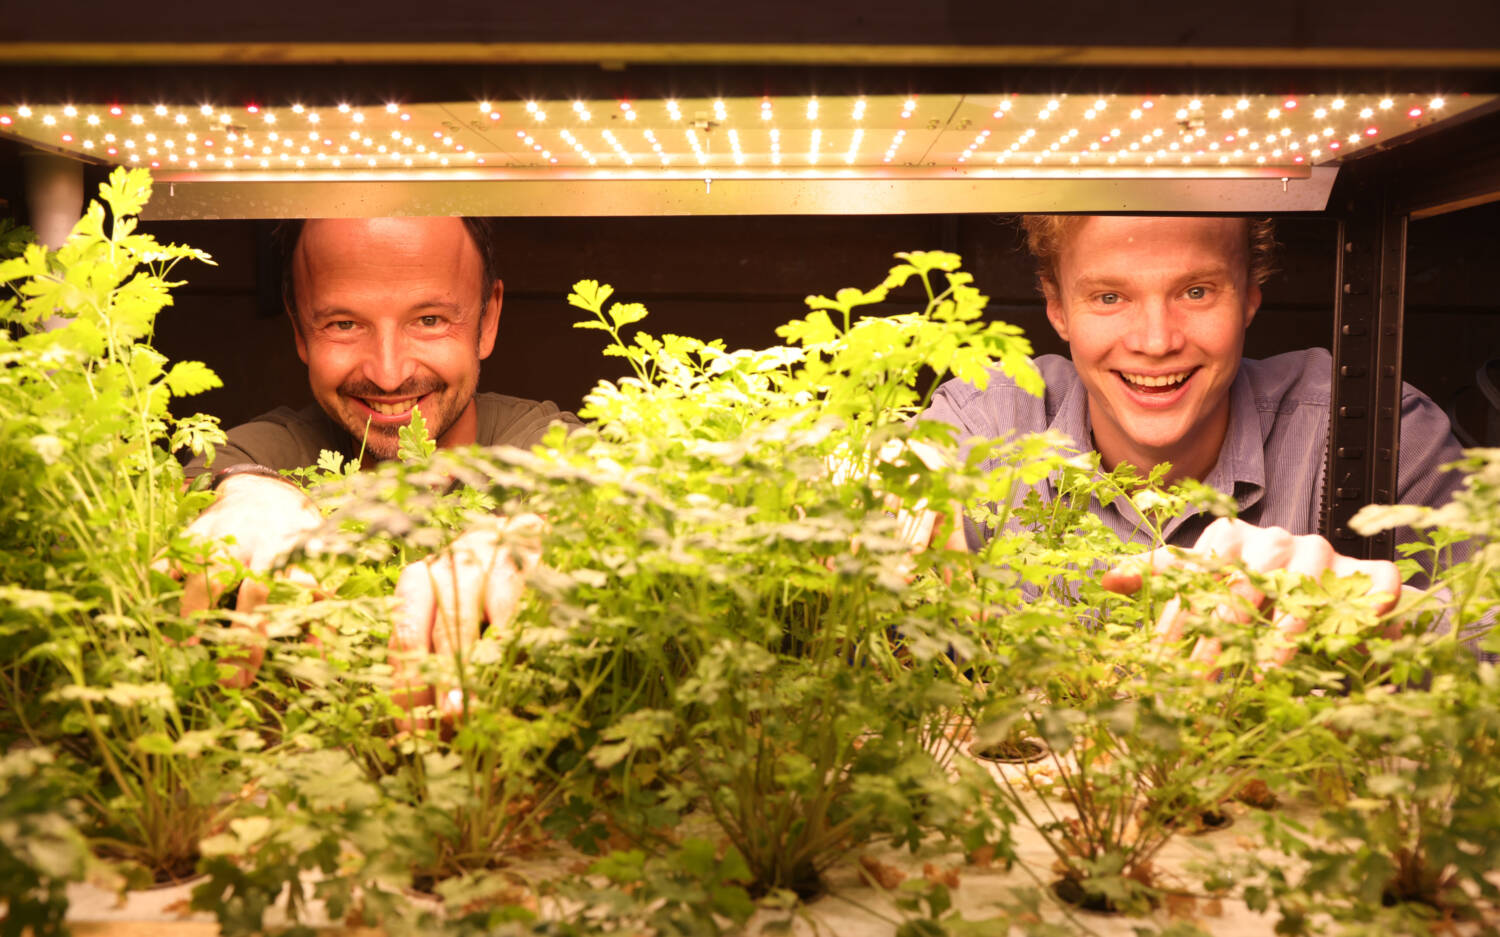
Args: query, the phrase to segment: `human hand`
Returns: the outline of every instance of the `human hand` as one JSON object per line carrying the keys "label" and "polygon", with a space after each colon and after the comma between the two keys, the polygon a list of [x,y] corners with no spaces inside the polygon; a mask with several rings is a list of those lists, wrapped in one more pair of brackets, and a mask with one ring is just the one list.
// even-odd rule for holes
{"label": "human hand", "polygon": [[[1213,613],[1222,621],[1244,624],[1267,603],[1265,595],[1255,586],[1246,572],[1265,574],[1279,569],[1318,580],[1327,569],[1340,578],[1360,574],[1369,578],[1367,594],[1378,598],[1376,612],[1383,615],[1395,607],[1403,588],[1399,569],[1389,561],[1356,559],[1336,552],[1328,541],[1319,535],[1293,535],[1279,527],[1262,528],[1236,519],[1221,518],[1209,525],[1190,550],[1165,547],[1128,559],[1105,573],[1100,583],[1108,590],[1129,595],[1141,589],[1146,574],[1173,568],[1194,568],[1212,572],[1232,564],[1239,564],[1222,579],[1231,599],[1218,605]],[[1292,640],[1306,629],[1305,621],[1285,611],[1274,610],[1270,622],[1284,643],[1270,661],[1275,666],[1285,665],[1297,651]],[[1156,640],[1169,645],[1181,640],[1190,615],[1176,596],[1165,605],[1156,624]],[[1222,648],[1216,638],[1199,638],[1190,658],[1211,668]]]}
{"label": "human hand", "polygon": [[[393,699],[406,710],[435,704],[442,719],[451,720],[465,708],[462,691],[437,681],[429,686],[420,673],[424,659],[431,657],[458,662],[481,640],[482,622],[489,621],[484,640],[497,640],[507,635],[519,609],[527,577],[540,561],[541,539],[547,525],[539,515],[525,514],[510,518],[485,518],[454,540],[445,550],[407,566],[400,575],[395,590],[396,605],[389,647],[393,673]],[[400,722],[402,729],[427,727],[427,719],[417,718]]]}
{"label": "human hand", "polygon": [[[947,512],[936,510],[925,498],[909,504],[898,495],[882,491],[877,477],[872,473],[870,479],[875,492],[882,498],[886,515],[896,520],[894,537],[904,545],[910,555],[906,565],[909,571],[915,564],[913,556],[936,545],[937,532],[947,529],[947,536],[941,546],[945,550],[965,551],[967,546],[962,523],[963,512],[957,505],[946,505]],[[937,472],[951,467],[951,460],[942,450],[927,442],[908,438],[887,440],[877,455],[877,462],[898,465],[919,462],[929,471]],[[833,475],[836,481],[846,480],[850,473],[836,468]],[[946,528],[946,520],[951,517],[957,522]],[[909,483],[918,477],[915,473],[908,478]]]}
{"label": "human hand", "polygon": [[[237,568],[249,573],[239,585],[234,606],[242,623],[233,628],[246,635],[246,651],[243,656],[224,659],[236,672],[220,681],[223,686],[242,689],[250,684],[264,657],[264,622],[253,614],[266,600],[269,588],[261,575],[275,568],[307,532],[321,525],[322,515],[309,497],[289,481],[249,473],[228,476],[220,482],[214,502],[183,531],[187,536],[206,545],[196,561],[201,570],[188,573],[166,560],[158,561],[157,568],[183,580],[181,614],[189,617],[215,607]],[[310,584],[310,579],[304,571],[289,571],[284,575]]]}

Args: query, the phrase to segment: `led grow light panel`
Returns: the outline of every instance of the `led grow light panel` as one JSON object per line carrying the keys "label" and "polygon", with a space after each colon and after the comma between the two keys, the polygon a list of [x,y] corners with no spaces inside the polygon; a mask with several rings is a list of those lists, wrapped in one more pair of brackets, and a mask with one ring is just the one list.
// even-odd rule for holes
{"label": "led grow light panel", "polygon": [[469,178],[517,173],[526,178],[677,178],[709,175],[768,178],[819,171],[866,178],[998,175],[1237,173],[1295,176],[1490,102],[1492,97],[1407,94],[1346,96],[1036,95],[972,95],[556,101],[499,101],[358,105],[190,104],[22,103],[0,108],[0,131],[38,146],[108,163],[145,166],[188,179]]}

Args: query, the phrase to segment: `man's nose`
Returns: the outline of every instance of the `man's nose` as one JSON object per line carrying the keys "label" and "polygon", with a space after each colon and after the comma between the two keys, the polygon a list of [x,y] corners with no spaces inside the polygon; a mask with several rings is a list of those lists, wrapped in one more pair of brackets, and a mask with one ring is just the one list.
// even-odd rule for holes
{"label": "man's nose", "polygon": [[365,377],[383,390],[395,391],[413,375],[415,365],[406,338],[398,331],[380,331],[372,340],[372,344],[363,362]]}
{"label": "man's nose", "polygon": [[1128,334],[1126,343],[1128,350],[1145,355],[1159,357],[1178,351],[1183,346],[1184,338],[1177,317],[1167,302],[1157,299],[1142,303],[1137,310],[1134,323]]}

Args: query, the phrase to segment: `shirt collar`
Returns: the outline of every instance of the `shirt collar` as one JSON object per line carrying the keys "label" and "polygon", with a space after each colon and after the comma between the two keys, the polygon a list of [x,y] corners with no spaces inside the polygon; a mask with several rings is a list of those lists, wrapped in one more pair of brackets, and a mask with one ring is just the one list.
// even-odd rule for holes
{"label": "shirt collar", "polygon": [[1090,422],[1088,416],[1088,395],[1082,380],[1075,377],[1064,394],[1056,412],[1048,425],[1048,430],[1060,433],[1072,439],[1079,452],[1088,452],[1093,448]]}
{"label": "shirt collar", "polygon": [[[1218,461],[1203,482],[1219,491],[1232,494],[1242,512],[1262,499],[1265,488],[1265,440],[1253,389],[1243,367],[1240,367],[1230,389],[1229,423]],[[1082,381],[1075,379],[1065,393],[1047,428],[1070,437],[1081,452],[1093,450],[1087,391]],[[1056,494],[1055,480],[1048,478],[1051,494]]]}
{"label": "shirt collar", "polygon": [[1217,490],[1233,495],[1242,511],[1258,502],[1264,495],[1266,478],[1265,463],[1265,438],[1253,389],[1242,366],[1231,386],[1229,424],[1217,463],[1204,481]]}

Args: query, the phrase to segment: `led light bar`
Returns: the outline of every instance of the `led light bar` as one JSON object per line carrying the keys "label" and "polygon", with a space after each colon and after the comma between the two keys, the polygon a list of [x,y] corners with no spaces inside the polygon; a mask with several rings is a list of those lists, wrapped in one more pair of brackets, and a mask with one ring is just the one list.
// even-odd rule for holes
{"label": "led light bar", "polygon": [[1383,94],[1379,95],[941,95],[631,100],[491,101],[446,103],[216,104],[21,103],[0,107],[0,132],[39,147],[98,162],[151,167],[161,181],[177,183],[520,181],[694,181],[711,193],[714,180],[840,179],[897,181],[975,179],[1300,179],[1366,149],[1493,102],[1494,95]]}

